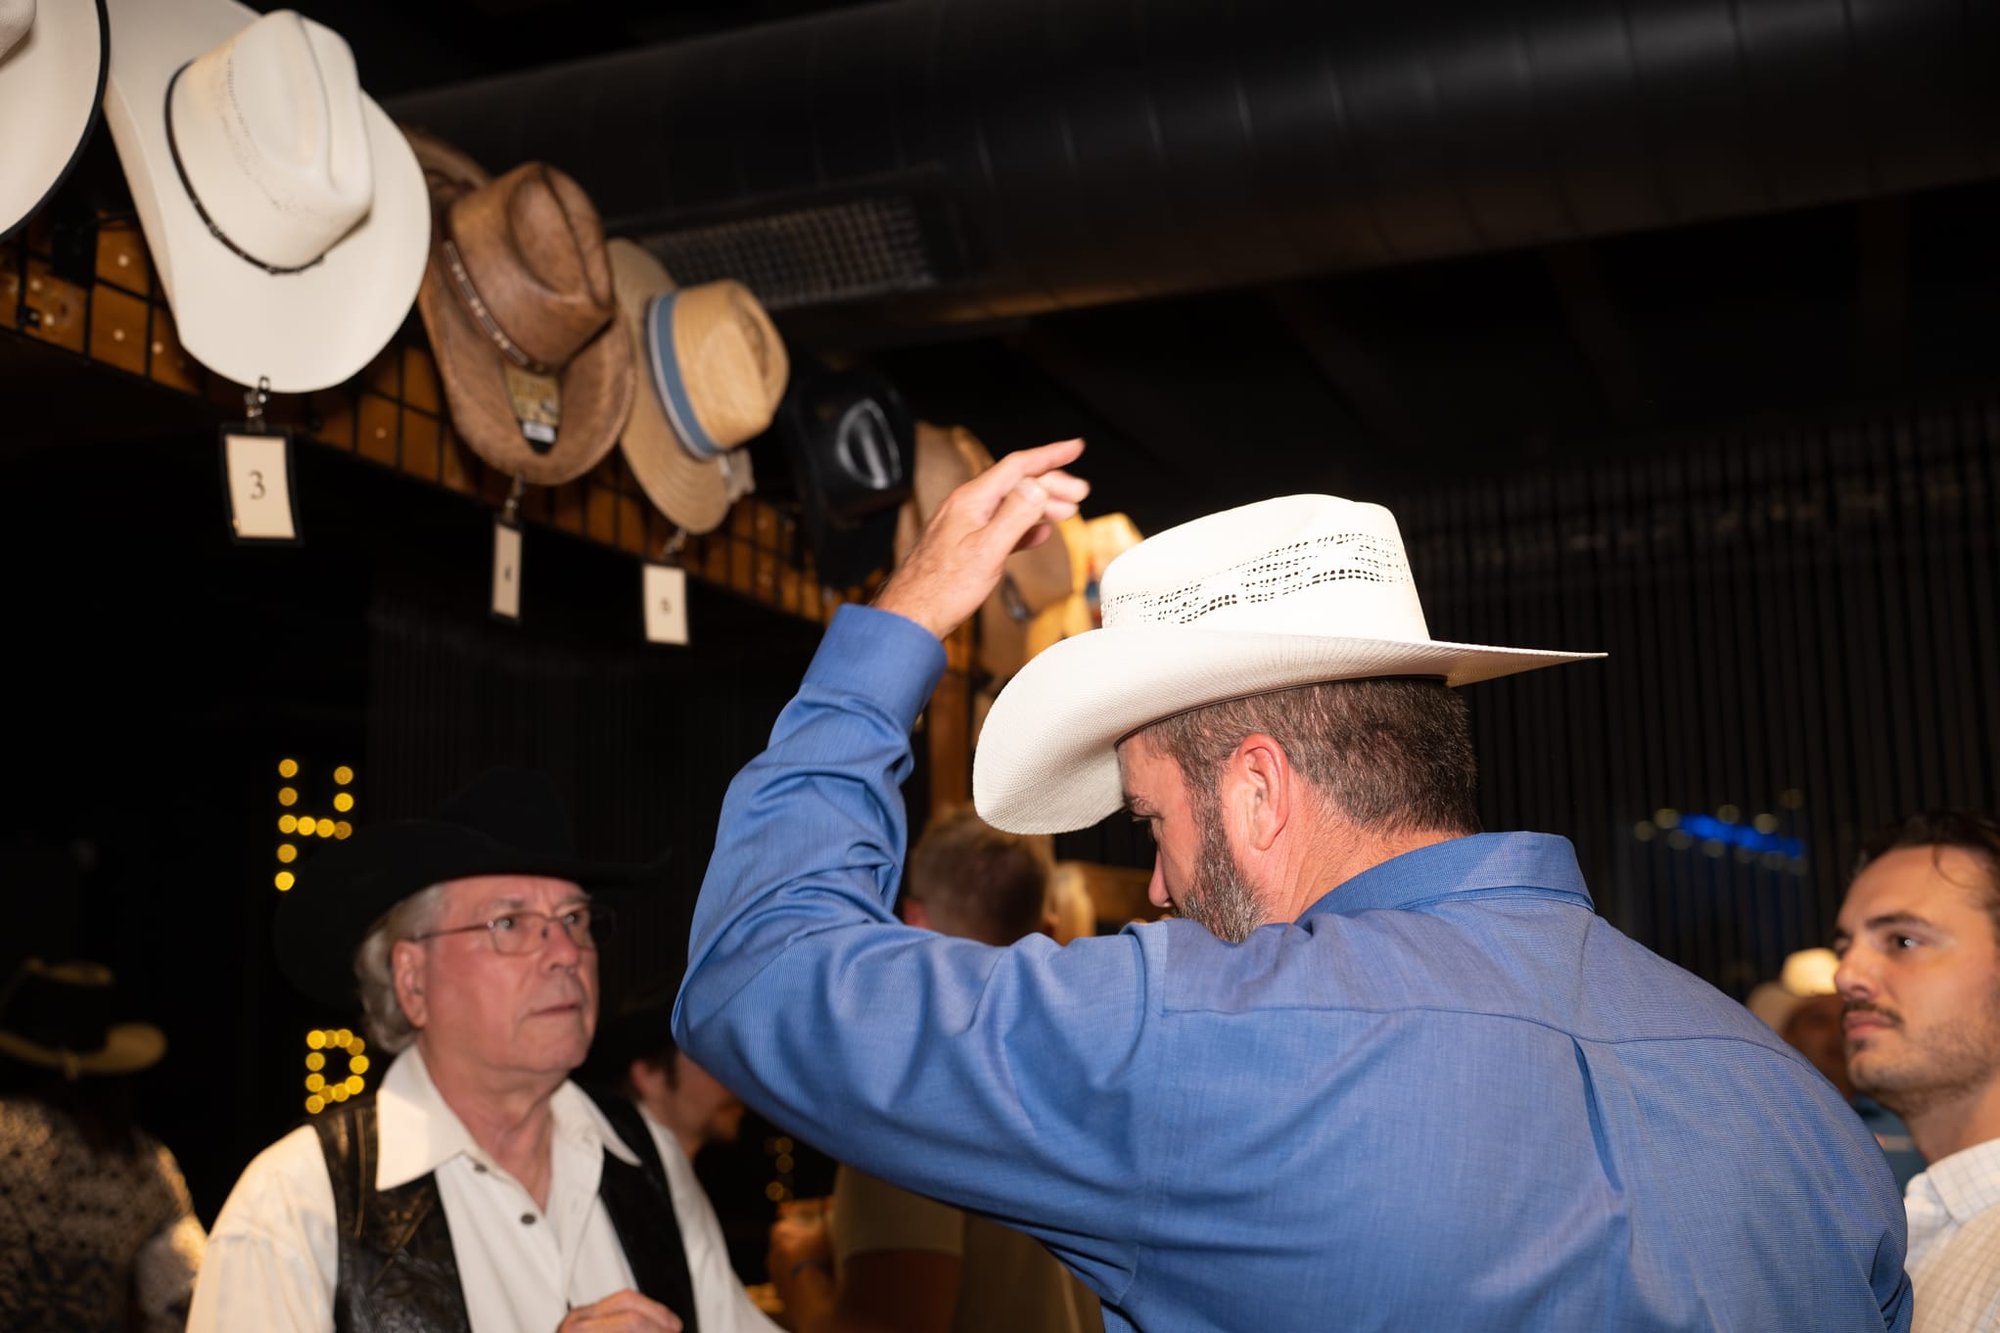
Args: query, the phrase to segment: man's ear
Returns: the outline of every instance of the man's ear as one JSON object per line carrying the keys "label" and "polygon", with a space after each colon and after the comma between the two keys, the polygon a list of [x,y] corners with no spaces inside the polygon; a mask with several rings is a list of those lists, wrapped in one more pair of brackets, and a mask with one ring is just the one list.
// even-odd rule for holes
{"label": "man's ear", "polygon": [[420,1029],[427,1024],[427,998],[425,994],[423,973],[425,956],[421,943],[400,939],[392,947],[389,961],[391,977],[397,999],[412,1027]]}
{"label": "man's ear", "polygon": [[1225,773],[1223,799],[1225,817],[1233,822],[1242,847],[1260,852],[1269,850],[1292,818],[1293,774],[1288,757],[1277,740],[1266,733],[1252,733],[1241,742],[1228,761]]}
{"label": "man's ear", "polygon": [[925,902],[906,896],[900,902],[903,918],[906,924],[923,929],[932,929],[931,915]]}

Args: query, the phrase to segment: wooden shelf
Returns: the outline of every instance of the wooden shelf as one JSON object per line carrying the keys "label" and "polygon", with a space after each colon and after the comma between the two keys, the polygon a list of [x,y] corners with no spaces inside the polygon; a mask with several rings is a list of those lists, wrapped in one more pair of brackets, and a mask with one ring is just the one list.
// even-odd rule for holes
{"label": "wooden shelf", "polygon": [[[154,279],[143,237],[135,221],[105,215],[64,235],[46,212],[0,249],[0,336],[27,339],[205,404],[215,422],[241,417],[243,388],[199,365],[179,346],[171,310]],[[417,482],[475,497],[497,509],[505,504],[512,478],[482,462],[455,434],[421,322],[413,316],[372,364],[344,386],[307,395],[273,395],[266,418],[319,445],[344,451]],[[839,604],[869,597],[884,576],[878,572],[861,586],[837,590],[820,587],[793,514],[753,494],[736,503],[726,523],[713,534],[688,537],[678,557],[691,576],[792,616],[822,624]],[[643,558],[659,558],[675,527],[650,504],[618,450],[582,478],[559,487],[528,487],[518,509],[522,519]]]}

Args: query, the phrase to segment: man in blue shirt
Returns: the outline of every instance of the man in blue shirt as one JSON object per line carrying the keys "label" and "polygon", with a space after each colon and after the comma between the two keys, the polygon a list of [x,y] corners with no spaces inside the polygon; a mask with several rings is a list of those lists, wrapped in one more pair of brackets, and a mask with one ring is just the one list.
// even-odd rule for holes
{"label": "man in blue shirt", "polygon": [[900,927],[891,913],[906,832],[898,785],[911,769],[908,733],[945,663],[940,641],[987,597],[1009,552],[1074,511],[1086,488],[1065,471],[1080,443],[1017,452],[953,493],[873,607],[842,610],[766,751],[731,786],[692,934],[690,970],[674,1020],[679,1039],[754,1105],[869,1173],[1036,1234],[1102,1296],[1108,1327],[1156,1330],[1494,1329],[1907,1329],[1902,1211],[1877,1147],[1822,1077],[1740,1006],[1626,939],[1595,915],[1568,842],[1544,835],[1476,833],[1471,748],[1456,685],[1578,657],[1431,640],[1391,516],[1378,507],[1303,495],[1227,512],[1160,534],[1118,559],[1102,579],[1103,629],[1065,640],[1027,664],[989,713],[975,768],[975,798],[988,821],[1019,833],[1085,827],[1127,804],[1159,844],[1152,896],[1180,917],[1061,947],[1035,936],[1004,950]]}

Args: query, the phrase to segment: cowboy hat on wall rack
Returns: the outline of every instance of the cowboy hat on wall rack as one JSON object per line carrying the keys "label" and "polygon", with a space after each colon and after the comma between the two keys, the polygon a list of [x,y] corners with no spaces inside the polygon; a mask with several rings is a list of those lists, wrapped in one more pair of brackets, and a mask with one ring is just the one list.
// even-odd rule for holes
{"label": "cowboy hat on wall rack", "polygon": [[614,447],[631,411],[636,381],[631,339],[618,318],[609,256],[596,210],[575,180],[547,164],[527,162],[495,178],[435,137],[414,130],[410,136],[431,194],[436,221],[431,254],[416,302],[430,340],[456,432],[486,463],[521,482],[554,487],[584,475]]}
{"label": "cowboy hat on wall rack", "polygon": [[5,147],[0,149],[0,241],[7,238],[39,210],[66,177],[90,139],[104,91],[108,34],[101,0],[0,0],[0,127],[6,127]]}
{"label": "cowboy hat on wall rack", "polygon": [[106,0],[112,44],[105,110],[154,264],[174,315],[180,343],[193,358],[233,381],[287,393],[316,391],[351,379],[387,344],[408,314],[428,253],[430,223],[423,179],[408,145],[382,110],[362,92],[351,51],[339,34],[290,10],[260,14],[232,0]]}
{"label": "cowboy hat on wall rack", "polygon": [[765,309],[745,285],[728,279],[681,290],[653,254],[631,240],[615,239],[607,243],[620,313],[637,358],[641,383],[620,441],[627,461],[648,497],[670,521],[693,535],[713,531],[755,483],[749,453],[740,447],[769,427],[785,389],[790,365],[783,342]]}

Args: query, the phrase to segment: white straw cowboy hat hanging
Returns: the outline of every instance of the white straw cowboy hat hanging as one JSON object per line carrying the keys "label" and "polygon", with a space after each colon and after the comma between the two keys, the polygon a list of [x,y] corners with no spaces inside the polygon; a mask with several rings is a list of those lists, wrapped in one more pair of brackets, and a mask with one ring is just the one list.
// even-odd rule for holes
{"label": "white straw cowboy hat hanging", "polygon": [[614,447],[631,409],[636,379],[630,338],[617,317],[609,259],[598,215],[581,187],[563,172],[541,163],[526,163],[488,181],[475,165],[429,136],[412,135],[436,202],[436,235],[417,303],[435,355],[455,431],[488,465],[530,484],[554,486],[584,475]]}
{"label": "white straw cowboy hat hanging", "polygon": [[1431,639],[1395,520],[1383,507],[1316,494],[1273,499],[1204,517],[1148,538],[1111,562],[1100,581],[1103,627],[1057,642],[1030,660],[1004,689],[988,715],[974,764],[974,802],[986,822],[1015,833],[1057,833],[1088,827],[1119,809],[1123,798],[1115,748],[1124,737],[1156,720],[1220,701],[1325,681],[1393,677],[1434,677],[1453,687],[1603,654],[1539,651],[1438,641]]}
{"label": "white straw cowboy hat hanging", "polygon": [[105,109],[155,267],[174,313],[180,343],[192,357],[230,379],[253,386],[264,377],[275,392],[307,392],[336,385],[355,375],[384,347],[405,320],[423,271],[431,229],[423,179],[408,145],[382,110],[362,93],[351,51],[340,35],[287,9],[261,16],[233,0],[108,0],[112,46]]}
{"label": "white straw cowboy hat hanging", "polygon": [[631,240],[613,239],[607,246],[620,313],[637,358],[640,384],[620,442],[628,462],[646,494],[669,520],[693,534],[717,529],[735,502],[755,488],[750,456],[741,446],[768,428],[785,389],[790,367],[782,339],[761,304],[743,284],[728,279],[680,289],[655,257]]}
{"label": "white straw cowboy hat hanging", "polygon": [[105,82],[107,38],[101,0],[0,0],[0,136],[0,240],[25,223],[57,189],[82,151],[95,124]]}

